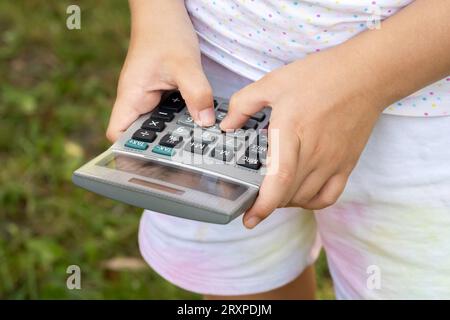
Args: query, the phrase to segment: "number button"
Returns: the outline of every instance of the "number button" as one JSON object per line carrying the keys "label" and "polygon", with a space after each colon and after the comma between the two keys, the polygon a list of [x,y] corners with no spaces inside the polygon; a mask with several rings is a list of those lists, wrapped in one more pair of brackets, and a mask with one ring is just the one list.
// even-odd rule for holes
{"label": "number button", "polygon": [[162,137],[159,143],[160,145],[172,148],[174,148],[180,143],[183,141],[183,137],[179,136],[173,135],[169,133]]}
{"label": "number button", "polygon": [[142,125],[142,129],[150,130],[159,132],[163,131],[165,127],[165,123],[164,122],[160,120],[148,119]]}
{"label": "number button", "polygon": [[227,113],[219,111],[217,112],[216,113],[216,122],[220,123],[225,117],[227,114]]}
{"label": "number button", "polygon": [[143,129],[139,129],[133,134],[132,139],[150,143],[154,141],[156,137],[156,133],[152,131]]}

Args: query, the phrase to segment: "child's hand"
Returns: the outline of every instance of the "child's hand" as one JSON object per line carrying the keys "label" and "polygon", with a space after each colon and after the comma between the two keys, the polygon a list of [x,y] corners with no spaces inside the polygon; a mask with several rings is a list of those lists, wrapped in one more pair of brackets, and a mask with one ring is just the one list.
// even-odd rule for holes
{"label": "child's hand", "polygon": [[[244,221],[247,227],[252,228],[278,207],[293,206],[314,209],[324,208],[334,203],[343,191],[348,177],[355,165],[381,112],[381,108],[376,108],[365,94],[363,87],[356,78],[349,77],[349,71],[339,65],[339,61],[335,61],[334,56],[324,52],[290,64],[268,74],[260,80],[242,89],[231,98],[228,116],[222,121],[221,126],[223,130],[238,128],[247,120],[248,116],[258,111],[265,106],[272,106],[272,111],[269,129],[269,154],[274,143],[278,144],[279,155],[270,155],[269,167],[279,158],[277,173],[265,177],[257,199],[252,208],[248,210],[244,217]],[[273,142],[272,130],[279,130],[279,140]]]}
{"label": "child's hand", "polygon": [[198,46],[198,41],[182,1],[130,1],[132,16],[132,32],[129,50],[120,76],[116,98],[107,131],[108,140],[114,141],[142,114],[149,112],[159,103],[162,91],[178,88],[186,102],[189,111],[193,118],[198,124],[207,126],[215,123],[212,90],[203,72],[200,60],[200,52]]}

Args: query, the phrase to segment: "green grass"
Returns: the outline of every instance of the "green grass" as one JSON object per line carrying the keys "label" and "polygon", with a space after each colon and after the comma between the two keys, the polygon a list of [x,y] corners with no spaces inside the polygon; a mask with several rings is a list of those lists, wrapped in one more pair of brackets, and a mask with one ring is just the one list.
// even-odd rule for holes
{"label": "green grass", "polygon": [[[17,299],[31,298],[84,299],[118,298],[155,299],[201,298],[200,296],[182,290],[165,281],[149,268],[132,271],[125,270],[113,272],[102,269],[104,261],[119,256],[138,257],[137,232],[141,210],[100,197],[75,187],[71,183],[71,173],[83,163],[109,146],[104,134],[115,93],[117,78],[127,49],[129,29],[129,13],[126,1],[41,1],[0,1],[0,246],[0,299]],[[333,298],[330,279],[323,255],[317,264],[319,298]],[[65,25],[66,7],[74,2],[82,8],[82,30],[68,31]],[[82,290],[67,290],[66,285],[66,267],[73,264],[80,265],[82,272]]]}

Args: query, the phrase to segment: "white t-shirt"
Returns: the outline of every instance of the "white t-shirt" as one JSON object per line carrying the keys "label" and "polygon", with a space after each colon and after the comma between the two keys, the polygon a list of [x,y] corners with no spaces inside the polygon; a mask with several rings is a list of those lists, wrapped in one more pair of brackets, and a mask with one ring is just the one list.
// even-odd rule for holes
{"label": "white t-shirt", "polygon": [[[236,73],[252,80],[257,80],[270,71],[312,53],[340,44],[372,26],[376,26],[377,21],[386,19],[414,0],[288,0],[284,1],[280,0],[185,0],[185,4],[200,39],[200,46],[202,53]],[[441,116],[450,115],[450,76],[433,84],[388,107],[384,113],[409,116]]]}

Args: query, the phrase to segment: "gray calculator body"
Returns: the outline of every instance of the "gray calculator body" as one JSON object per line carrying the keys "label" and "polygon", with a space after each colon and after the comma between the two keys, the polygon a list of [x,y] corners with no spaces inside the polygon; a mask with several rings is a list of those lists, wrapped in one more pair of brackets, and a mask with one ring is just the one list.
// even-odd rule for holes
{"label": "gray calculator body", "polygon": [[[247,210],[255,200],[264,175],[265,154],[267,150],[267,136],[259,130],[267,127],[271,109],[263,109],[250,123],[251,129],[226,135],[220,131],[218,124],[209,128],[201,128],[194,123],[185,108],[170,109],[171,104],[166,100],[178,96],[177,100],[182,99],[178,92],[168,96],[152,113],[143,115],[130,126],[110,148],[74,172],[72,180],[75,184],[96,193],[131,205],[174,216],[211,223],[226,224]],[[221,118],[226,111],[228,104],[227,99],[215,98],[216,115]],[[169,112],[169,119],[152,122],[153,117],[157,117],[156,112]],[[172,146],[175,140],[177,146],[169,147],[160,144]]]}

